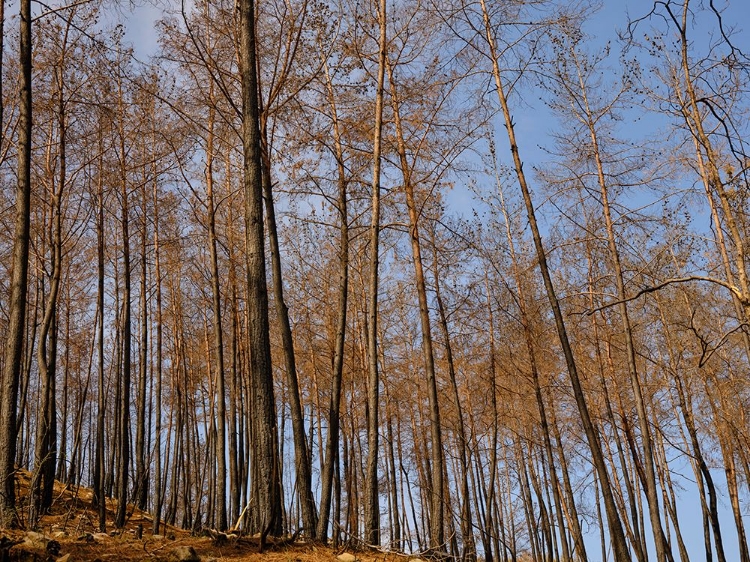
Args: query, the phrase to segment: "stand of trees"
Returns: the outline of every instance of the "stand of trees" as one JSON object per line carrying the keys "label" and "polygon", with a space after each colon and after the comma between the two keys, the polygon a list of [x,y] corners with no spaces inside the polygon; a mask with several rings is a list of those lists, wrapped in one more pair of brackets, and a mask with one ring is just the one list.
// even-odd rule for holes
{"label": "stand of trees", "polygon": [[[475,560],[709,560],[750,562],[745,516],[750,478],[750,285],[747,260],[749,62],[729,10],[691,0],[661,2],[621,23],[617,42],[587,34],[597,17],[593,6],[563,2],[240,0],[202,0],[169,7],[157,26],[160,48],[146,64],[133,55],[121,29],[97,24],[112,6],[96,0],[48,6],[37,13],[23,0],[17,14],[0,13],[0,284],[0,518],[2,526],[35,527],[54,501],[53,481],[92,487],[102,529],[125,526],[134,506],[154,514],[154,534],[167,524],[278,535],[301,530],[307,538]],[[698,512],[703,526],[700,549],[685,527]],[[106,518],[105,497],[118,499],[114,520]]]}

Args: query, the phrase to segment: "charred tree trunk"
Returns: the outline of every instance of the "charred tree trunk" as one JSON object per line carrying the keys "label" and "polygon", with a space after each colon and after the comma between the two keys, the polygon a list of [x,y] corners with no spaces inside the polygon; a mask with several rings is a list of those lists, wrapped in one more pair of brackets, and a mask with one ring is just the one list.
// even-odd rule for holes
{"label": "charred tree trunk", "polygon": [[295,452],[295,464],[303,527],[310,538],[314,540],[317,532],[318,516],[313,494],[311,458],[307,445],[296,364],[293,338],[288,309],[284,299],[284,293],[280,251],[275,213],[270,165],[270,147],[268,143],[267,121],[262,119],[261,139],[263,159],[263,168],[262,179],[265,204],[267,227],[271,257],[273,291],[277,317],[281,333],[283,352],[287,376],[291,414],[292,428]]}
{"label": "charred tree trunk", "polygon": [[15,527],[18,522],[15,492],[15,474],[17,402],[24,343],[25,330],[30,221],[31,170],[32,80],[31,9],[30,0],[20,0],[20,97],[18,135],[18,165],[15,209],[16,213],[13,240],[12,270],[8,328],[4,354],[4,363],[0,401],[0,522],[5,527]]}
{"label": "charred tree trunk", "polygon": [[250,378],[252,390],[253,432],[253,444],[251,452],[255,500],[252,506],[252,531],[279,536],[282,529],[277,427],[271,363],[265,257],[262,188],[262,155],[255,33],[255,0],[240,0],[240,67],[243,105],[243,183],[245,199],[245,218],[246,230],[248,305],[251,365]]}
{"label": "charred tree trunk", "polygon": [[119,423],[117,491],[118,502],[114,524],[119,529],[125,525],[128,496],[128,490],[130,455],[130,430],[131,358],[132,333],[131,308],[132,303],[131,284],[130,231],[129,189],[127,177],[125,126],[125,111],[122,84],[122,76],[119,76],[119,132],[119,139],[121,216],[120,216],[122,239],[122,279],[123,285],[121,322],[122,340],[122,353],[120,377],[118,381],[119,401],[116,411]]}

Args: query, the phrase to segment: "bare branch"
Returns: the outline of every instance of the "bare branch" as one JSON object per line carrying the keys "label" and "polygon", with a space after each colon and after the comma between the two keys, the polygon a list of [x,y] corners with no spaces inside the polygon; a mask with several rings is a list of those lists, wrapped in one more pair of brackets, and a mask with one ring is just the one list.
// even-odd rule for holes
{"label": "bare branch", "polygon": [[42,2],[36,2],[48,9],[44,12],[32,18],[31,22],[35,22],[49,15],[57,14],[58,12],[73,8],[82,5],[87,4],[93,0],[78,0],[69,4],[53,8]]}
{"label": "bare branch", "polygon": [[745,307],[747,303],[739,289],[733,285],[719,279],[703,276],[687,276],[687,277],[667,279],[663,282],[656,285],[642,289],[633,296],[620,300],[614,301],[584,312],[583,314],[589,316],[606,309],[617,305],[635,300],[646,294],[658,291],[669,285],[697,281],[710,282],[721,286],[731,291]]}

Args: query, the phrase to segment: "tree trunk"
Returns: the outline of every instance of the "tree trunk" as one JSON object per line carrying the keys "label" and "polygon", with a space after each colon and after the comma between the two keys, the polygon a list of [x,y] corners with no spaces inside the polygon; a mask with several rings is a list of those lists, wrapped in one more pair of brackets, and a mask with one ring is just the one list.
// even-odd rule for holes
{"label": "tree trunk", "polygon": [[18,163],[16,197],[16,213],[14,233],[8,329],[4,353],[4,363],[0,401],[0,522],[6,528],[18,525],[18,515],[16,511],[15,475],[17,400],[24,345],[29,245],[31,177],[30,172],[31,157],[32,95],[32,78],[31,11],[30,0],[20,0],[20,97],[18,135]]}
{"label": "tree trunk", "polygon": [[610,254],[614,270],[614,275],[619,303],[618,306],[626,348],[627,366],[637,414],[642,443],[644,468],[644,485],[651,526],[655,543],[657,561],[674,562],[671,551],[667,544],[659,512],[658,492],[655,473],[651,432],[636,361],[636,354],[632,328],[626,302],[625,282],[619,252],[615,238],[614,227],[609,200],[609,187],[606,180],[603,161],[599,146],[599,141],[594,119],[589,104],[587,92],[579,75],[584,114],[592,145],[592,151],[595,161]]}
{"label": "tree trunk", "polygon": [[131,383],[131,346],[132,342],[131,325],[131,283],[129,195],[127,176],[125,126],[125,110],[122,85],[122,76],[118,76],[119,146],[120,170],[122,249],[123,271],[122,275],[123,285],[121,328],[122,332],[122,352],[121,375],[118,381],[119,391],[119,402],[117,409],[119,420],[119,444],[117,487],[118,504],[114,524],[119,529],[125,525],[128,496],[128,480],[130,456],[130,405]]}
{"label": "tree trunk", "polygon": [[401,510],[399,502],[398,485],[399,480],[397,474],[395,456],[393,421],[393,414],[389,411],[386,412],[386,431],[387,445],[386,462],[388,469],[391,488],[390,492],[390,511],[392,515],[391,530],[391,548],[397,551],[401,551],[403,547],[401,519]]}
{"label": "tree trunk", "polygon": [[[70,413],[72,397],[70,378],[70,349],[72,344],[70,330],[70,310],[71,306],[70,291],[70,282],[66,286],[65,326],[63,363],[64,367],[62,387],[62,408],[60,426],[60,436],[57,448],[58,452],[55,473],[55,479],[62,482],[67,482],[68,470],[68,463],[73,464],[73,458],[68,459],[67,455],[68,447],[68,427],[70,419]],[[65,277],[71,278],[69,267]],[[77,393],[80,394],[80,386]]]}
{"label": "tree trunk", "polygon": [[[527,309],[527,300],[517,258],[510,220],[505,201],[496,161],[494,144],[491,140],[491,150],[493,154],[493,166],[505,227],[505,232],[511,259],[511,264],[517,295],[517,300],[524,337],[536,402],[539,415],[544,444],[544,448],[550,467],[550,473],[559,522],[560,534],[563,550],[563,560],[570,560],[570,555],[567,546],[557,472],[546,409],[541,385],[529,315]],[[570,522],[573,530],[576,548],[582,560],[586,560],[586,554],[579,523],[576,515]],[[571,492],[567,497],[572,513],[577,513]]]}
{"label": "tree trunk", "polygon": [[103,147],[102,129],[103,121],[100,117],[99,149],[100,153],[98,165],[100,173],[97,183],[97,212],[96,223],[97,245],[97,322],[98,326],[97,343],[97,411],[96,444],[93,491],[94,495],[94,501],[98,509],[98,523],[100,532],[106,532],[106,485],[105,472],[106,466],[105,443],[105,419],[106,411],[105,377],[104,370],[105,363],[104,352],[104,300],[105,296],[104,229],[104,211],[103,172],[104,168],[103,157],[104,152]]}
{"label": "tree trunk", "polygon": [[493,68],[493,74],[497,96],[503,115],[518,183],[521,190],[534,242],[540,270],[549,302],[555,319],[555,323],[578,409],[592,456],[592,462],[599,477],[615,562],[626,562],[631,559],[610,483],[609,476],[597,433],[592,421],[568,335],[560,304],[557,298],[547,262],[546,252],[543,245],[529,188],[525,176],[515,135],[513,123],[502,82],[494,37],[485,0],[481,0],[486,36]]}
{"label": "tree trunk", "polygon": [[432,471],[430,497],[431,522],[430,535],[430,549],[436,552],[445,551],[444,526],[444,458],[442,441],[440,412],[438,399],[431,324],[428,305],[427,292],[421,248],[419,224],[419,212],[417,208],[411,174],[411,166],[408,160],[401,120],[399,95],[396,89],[391,62],[386,55],[385,61],[390,85],[390,94],[397,140],[397,146],[409,218],[409,230],[419,309],[424,367],[427,380],[427,390],[430,415],[431,454],[431,467]]}
{"label": "tree trunk", "polygon": [[341,391],[344,362],[344,348],[346,335],[349,282],[349,242],[348,189],[341,134],[333,88],[327,63],[324,60],[323,64],[332,119],[335,154],[337,166],[338,197],[337,206],[339,217],[339,275],[336,334],[331,386],[331,393],[328,409],[328,425],[321,477],[322,486],[317,534],[318,539],[325,543],[328,533],[334,468],[338,462]]}
{"label": "tree trunk", "polygon": [[[158,189],[158,181],[154,177],[152,195],[153,199],[154,229],[153,233],[154,247],[154,271],[156,319],[155,332],[155,362],[154,366],[155,390],[155,401],[154,416],[155,420],[154,457],[154,475],[153,522],[153,534],[160,534],[164,491],[162,483],[162,408],[163,362],[163,331],[162,296],[160,220]],[[164,461],[164,474],[168,468],[168,463]]]}
{"label": "tree trunk", "polygon": [[[136,399],[135,463],[136,462],[134,483],[135,489],[134,500],[138,508],[142,510],[147,509],[149,493],[149,481],[146,454],[146,408],[148,356],[148,306],[147,283],[147,236],[148,224],[147,191],[148,182],[144,179],[141,189],[141,211],[140,270],[140,327],[139,350],[138,383]],[[143,176],[148,176],[145,169]]]}
{"label": "tree trunk", "polygon": [[457,431],[458,436],[461,494],[462,501],[461,512],[461,530],[463,539],[464,551],[462,557],[466,562],[473,562],[477,557],[474,533],[474,527],[472,515],[468,474],[469,470],[468,450],[463,409],[459,393],[452,347],[446,312],[442,296],[437,247],[433,232],[433,272],[435,287],[435,295],[438,312],[439,324],[444,343],[449,376],[455,404],[458,427]]}
{"label": "tree trunk", "polygon": [[263,160],[263,190],[272,267],[272,278],[274,299],[281,335],[289,392],[292,427],[295,452],[295,464],[303,527],[311,539],[316,539],[318,516],[312,486],[311,456],[307,445],[297,372],[293,337],[289,317],[288,307],[285,303],[280,251],[274,205],[270,161],[270,147],[268,143],[267,120],[262,118],[261,141]]}
{"label": "tree trunk", "polygon": [[[490,387],[489,391],[492,405],[492,434],[490,450],[490,469],[489,480],[490,484],[485,507],[485,528],[483,533],[485,545],[494,545],[494,556],[499,557],[500,553],[499,541],[497,539],[497,534],[493,532],[495,528],[493,512],[496,496],[495,481],[497,476],[499,433],[499,410],[497,396],[497,382],[496,343],[495,337],[494,316],[492,310],[492,296],[488,276],[485,276],[485,288],[487,295],[487,304],[489,341],[489,357]],[[485,553],[488,562],[492,562],[493,558],[492,549]],[[503,560],[506,560],[506,550],[503,546]],[[483,473],[477,477],[483,483]],[[502,521],[497,521],[498,525],[502,526]]]}
{"label": "tree trunk", "polygon": [[[51,225],[49,230],[51,237],[49,250],[51,270],[49,292],[45,303],[44,314],[39,334],[39,342],[37,350],[37,359],[40,381],[41,407],[37,415],[37,429],[35,443],[34,470],[30,487],[30,527],[36,528],[39,518],[52,504],[53,488],[57,454],[56,371],[57,361],[58,321],[57,323],[58,299],[62,273],[62,198],[66,185],[66,131],[67,127],[65,109],[63,71],[67,42],[63,41],[59,64],[56,74],[57,114],[59,140],[59,174],[57,178],[51,177],[50,216]],[[51,171],[53,167],[48,160],[47,169]]]}
{"label": "tree trunk", "polygon": [[214,134],[215,112],[213,105],[213,82],[211,82],[209,95],[213,106],[209,109],[206,154],[206,190],[207,222],[210,257],[213,324],[213,342],[215,358],[215,374],[216,382],[215,399],[217,407],[216,414],[216,437],[215,444],[216,466],[216,507],[217,527],[222,531],[228,528],[226,497],[227,470],[226,465],[226,403],[225,374],[220,279],[216,230],[216,207],[213,188]]}
{"label": "tree trunk", "polygon": [[243,183],[245,199],[245,221],[246,229],[248,305],[251,365],[250,378],[252,388],[253,444],[251,452],[255,497],[252,507],[251,531],[279,536],[282,529],[277,427],[271,363],[265,259],[262,190],[262,164],[255,31],[255,0],[240,0],[240,67],[243,105]]}
{"label": "tree trunk", "polygon": [[[229,348],[230,358],[230,387],[229,398],[230,402],[229,463],[230,495],[230,523],[236,524],[240,514],[242,493],[247,481],[240,477],[240,461],[243,457],[242,439],[237,438],[241,433],[237,424],[242,424],[242,416],[237,414],[242,402],[242,385],[239,379],[239,355],[238,342],[240,338],[238,289],[234,254],[234,229],[228,228],[228,237],[229,284],[231,293],[231,324]],[[225,158],[226,192],[231,193],[231,159],[228,150]],[[230,204],[228,222],[232,225],[232,206]],[[245,484],[241,486],[241,481]]]}
{"label": "tree trunk", "polygon": [[386,50],[386,0],[380,0],[378,13],[379,29],[379,62],[376,92],[373,149],[372,216],[370,231],[370,250],[367,328],[368,332],[367,351],[369,372],[367,390],[367,443],[368,449],[365,474],[365,541],[372,545],[379,545],[380,541],[378,478],[379,430],[378,416],[379,402],[379,379],[377,346],[378,324],[378,287],[380,216],[381,147]]}

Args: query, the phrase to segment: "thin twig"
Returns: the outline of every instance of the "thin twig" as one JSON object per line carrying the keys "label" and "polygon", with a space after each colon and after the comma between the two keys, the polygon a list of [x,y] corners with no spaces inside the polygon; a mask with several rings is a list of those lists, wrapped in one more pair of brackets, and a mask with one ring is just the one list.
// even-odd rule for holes
{"label": "thin twig", "polygon": [[37,21],[49,15],[55,14],[61,11],[79,6],[90,2],[93,0],[79,0],[69,4],[65,5],[54,8],[52,8],[41,2],[37,2],[41,5],[48,8],[46,11],[32,18],[32,23]]}

